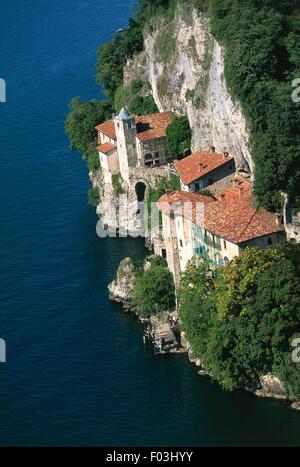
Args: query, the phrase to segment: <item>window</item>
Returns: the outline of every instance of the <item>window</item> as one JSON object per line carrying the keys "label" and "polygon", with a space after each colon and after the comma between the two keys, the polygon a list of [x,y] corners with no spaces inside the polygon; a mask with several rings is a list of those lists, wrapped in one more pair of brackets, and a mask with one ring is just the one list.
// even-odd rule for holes
{"label": "window", "polygon": [[267,245],[272,245],[273,241],[272,242],[272,238],[268,238],[267,243],[269,244]]}
{"label": "window", "polygon": [[131,129],[133,126],[131,121],[128,121],[127,125],[128,129]]}
{"label": "window", "polygon": [[181,239],[180,240],[180,246],[183,247],[183,243]]}
{"label": "window", "polygon": [[224,239],[224,249],[227,249],[227,243]]}
{"label": "window", "polygon": [[117,122],[117,127],[120,128],[120,124],[118,123]]}
{"label": "window", "polygon": [[199,183],[195,183],[194,186],[195,191],[199,191]]}

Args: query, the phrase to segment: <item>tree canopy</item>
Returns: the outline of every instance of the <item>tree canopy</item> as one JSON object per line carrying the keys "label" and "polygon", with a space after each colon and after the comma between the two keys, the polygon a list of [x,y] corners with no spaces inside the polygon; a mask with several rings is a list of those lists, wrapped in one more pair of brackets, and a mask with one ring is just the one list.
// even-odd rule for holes
{"label": "tree canopy", "polygon": [[173,277],[166,265],[154,262],[149,269],[143,272],[137,277],[133,295],[133,299],[134,303],[137,307],[140,314],[147,317],[148,316],[163,311],[171,310],[175,305],[175,293]]}
{"label": "tree canopy", "polygon": [[174,118],[173,120],[168,126],[166,130],[166,142],[169,155],[180,158],[190,154],[191,150],[191,140],[192,134],[187,117],[183,116],[179,116]]}
{"label": "tree canopy", "polygon": [[84,102],[78,97],[74,97],[70,103],[70,112],[67,117],[65,124],[65,129],[70,139],[71,145],[71,149],[80,151],[84,157],[88,157],[91,146],[97,136],[97,132],[95,128],[96,125],[101,123],[110,117],[112,110],[111,105],[106,101],[100,101],[95,99],[88,102]]}
{"label": "tree canopy", "polygon": [[250,130],[251,153],[254,160],[255,180],[255,193],[259,202],[266,208],[275,209],[280,208],[280,191],[288,192],[294,204],[300,193],[300,103],[293,102],[291,95],[293,90],[291,81],[300,75],[300,24],[299,1],[255,0],[240,0],[236,1],[209,0],[208,11],[212,21],[212,32],[225,46],[225,78],[233,96],[241,102]]}
{"label": "tree canopy", "polygon": [[200,263],[198,271],[195,271],[196,263],[191,263],[182,279],[180,297],[180,314],[187,337],[195,354],[200,357],[205,367],[211,369],[215,379],[226,389],[231,390],[241,387],[254,387],[258,384],[260,375],[271,372],[279,377],[283,383],[287,394],[292,400],[300,397],[300,379],[299,375],[300,365],[292,362],[292,342],[295,337],[300,337],[300,306],[299,255],[300,245],[290,245],[279,248],[272,247],[266,250],[257,249],[247,249],[236,259],[217,271],[213,281],[208,273],[208,265]]}

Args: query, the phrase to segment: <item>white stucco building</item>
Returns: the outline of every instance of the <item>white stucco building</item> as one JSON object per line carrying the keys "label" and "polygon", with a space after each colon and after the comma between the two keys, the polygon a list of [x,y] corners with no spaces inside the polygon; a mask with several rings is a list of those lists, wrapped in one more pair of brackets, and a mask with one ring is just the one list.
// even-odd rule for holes
{"label": "white stucco building", "polygon": [[167,127],[175,115],[170,112],[165,112],[142,116],[132,116],[124,107],[116,117],[97,126],[98,136],[98,148],[101,167],[103,172],[104,180],[107,182],[111,181],[112,174],[120,172],[123,179],[129,182],[129,169],[135,167],[156,167],[164,165],[169,161],[165,141]]}
{"label": "white stucco building", "polygon": [[180,273],[184,271],[189,260],[195,255],[208,261],[213,266],[222,266],[240,254],[245,247],[258,247],[263,248],[282,243],[285,238],[284,226],[281,217],[264,209],[258,209],[255,205],[250,183],[246,180],[237,182],[225,191],[216,195],[216,199],[190,192],[168,192],[160,198],[158,205],[162,213],[162,223],[163,235],[168,265],[174,276],[176,287],[180,284]]}

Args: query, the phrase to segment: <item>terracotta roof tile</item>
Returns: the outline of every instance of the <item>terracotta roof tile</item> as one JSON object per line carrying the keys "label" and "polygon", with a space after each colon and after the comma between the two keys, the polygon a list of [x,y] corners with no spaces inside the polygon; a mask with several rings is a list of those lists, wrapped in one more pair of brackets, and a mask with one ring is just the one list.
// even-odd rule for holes
{"label": "terracotta roof tile", "polygon": [[200,202],[208,203],[214,201],[212,197],[199,194],[191,192],[177,191],[170,191],[166,190],[166,194],[162,195],[158,202],[159,203],[166,202],[170,203],[177,202],[193,202],[191,203]]}
{"label": "terracotta roof tile", "polygon": [[[172,120],[175,115],[170,112],[162,112],[160,113],[151,114],[143,116],[136,116],[135,119],[137,127],[137,137],[140,141],[144,141],[159,138],[165,137],[166,133],[166,129],[169,124]],[[96,126],[96,129],[104,134],[110,138],[116,140],[116,135],[114,123],[113,119]]]}
{"label": "terracotta roof tile", "polygon": [[110,138],[114,140],[116,140],[116,134],[115,130],[114,121],[113,120],[109,120],[95,127],[96,129],[104,134]]}
{"label": "terracotta roof tile", "polygon": [[[211,200],[210,202],[206,201],[204,208],[204,219],[200,219],[200,225],[210,232],[220,237],[233,243],[238,244],[273,233],[284,231],[282,226],[278,224],[277,214],[271,213],[263,209],[258,209],[255,205],[255,199],[251,191],[251,184],[247,181],[242,181],[238,186],[227,189],[222,196],[218,193],[216,202],[211,198],[192,193],[178,192],[174,193],[170,196],[163,195],[158,202],[160,208],[162,201],[171,203],[176,201],[179,205],[187,201],[192,201],[194,205],[197,201],[204,202],[203,198],[207,198]],[[193,220],[196,220],[194,207],[193,212]]]}
{"label": "terracotta roof tile", "polygon": [[99,145],[96,149],[101,152],[105,154],[107,154],[116,149],[117,147],[117,146],[110,143],[111,142],[106,142],[106,143]]}
{"label": "terracotta roof tile", "polygon": [[190,155],[179,161],[175,162],[175,167],[183,183],[187,185],[198,179],[219,167],[225,164],[229,161],[233,161],[233,157],[228,155],[227,158],[224,154],[212,152],[198,152]]}
{"label": "terracotta roof tile", "polygon": [[163,112],[143,116],[136,118],[137,128],[137,137],[139,141],[144,141],[158,138],[162,138],[166,136],[166,129],[167,127],[174,117],[174,115],[170,112]]}
{"label": "terracotta roof tile", "polygon": [[282,231],[283,227],[277,224],[277,215],[269,212],[263,209],[257,209],[255,206],[255,200],[254,196],[241,195],[241,197],[237,197],[228,201],[219,201],[208,207],[205,212],[205,220],[204,225],[205,229],[227,240],[237,244],[256,238],[273,233]]}
{"label": "terracotta roof tile", "polygon": [[182,212],[183,207],[185,203],[192,203],[191,218],[196,218],[196,213],[198,214],[196,209],[197,203],[203,203],[205,207],[205,205],[215,202],[212,197],[194,193],[190,192],[182,192],[176,191],[178,192],[167,192],[163,195],[161,197],[157,203],[159,208],[163,212],[169,213],[171,208],[176,214],[176,210],[178,213]]}

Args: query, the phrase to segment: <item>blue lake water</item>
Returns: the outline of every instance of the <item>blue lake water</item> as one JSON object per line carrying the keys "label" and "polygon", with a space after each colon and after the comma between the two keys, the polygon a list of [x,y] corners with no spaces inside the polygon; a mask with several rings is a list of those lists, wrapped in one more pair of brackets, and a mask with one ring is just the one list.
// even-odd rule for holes
{"label": "blue lake water", "polygon": [[108,302],[107,285],[114,275],[119,261],[126,256],[144,257],[145,252],[142,240],[126,239],[99,239],[95,233],[96,218],[94,209],[87,205],[86,195],[89,185],[86,166],[77,153],[70,152],[68,139],[64,133],[64,121],[70,99],[77,94],[86,99],[102,96],[95,82],[96,49],[118,28],[126,25],[132,4],[130,0],[62,0],[58,2],[47,0],[12,0],[0,3],[0,77],[7,82],[7,103],[0,105],[0,243],[1,247],[0,276],[0,336],[7,341],[7,364],[0,364],[0,446],[137,446],[300,445],[300,414],[288,409],[276,401],[258,399],[242,392],[226,393],[206,378],[200,378],[184,356],[154,356],[151,348],[143,345],[140,326],[134,319],[124,314],[118,305]]}

